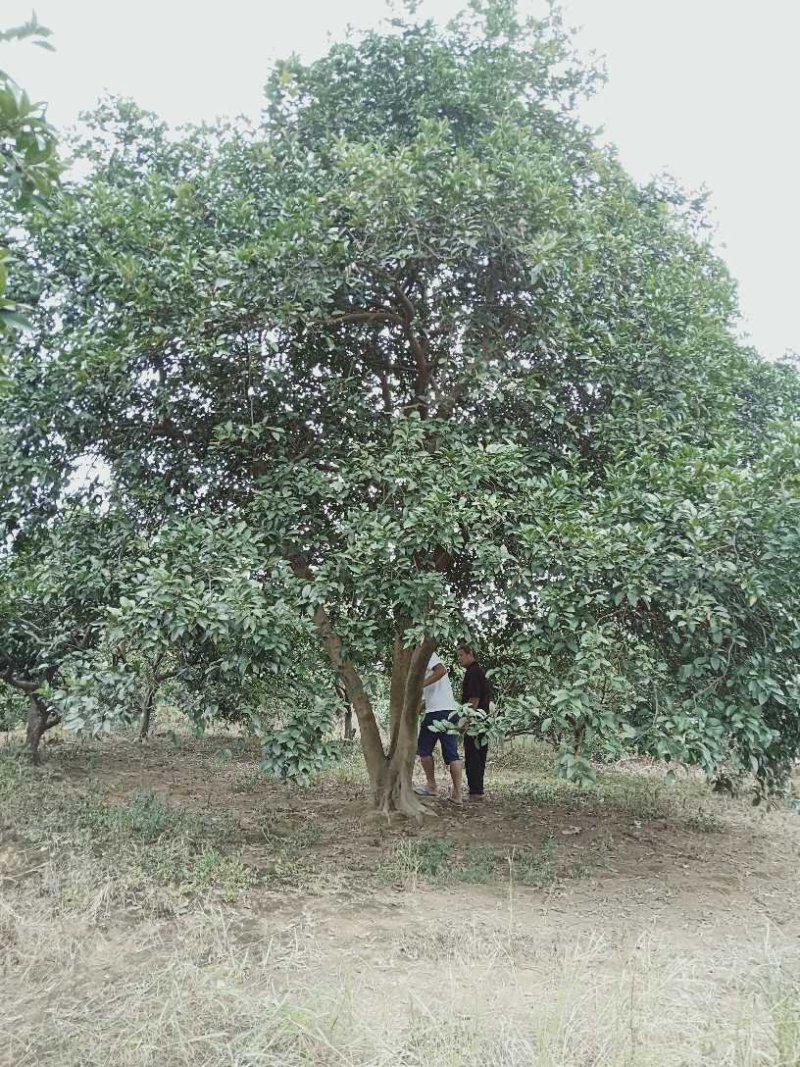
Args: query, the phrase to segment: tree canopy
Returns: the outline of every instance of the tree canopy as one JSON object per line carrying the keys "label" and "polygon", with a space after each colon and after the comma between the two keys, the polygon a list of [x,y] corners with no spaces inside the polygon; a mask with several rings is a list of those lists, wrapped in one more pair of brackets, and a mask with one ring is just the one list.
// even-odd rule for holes
{"label": "tree canopy", "polygon": [[[585,778],[596,739],[713,769],[729,759],[767,776],[797,751],[798,590],[797,378],[792,368],[767,365],[736,338],[736,287],[711,246],[702,206],[666,182],[639,186],[578,118],[577,103],[598,78],[577,56],[555,10],[544,19],[522,19],[511,0],[485,0],[443,29],[410,16],[333,47],[318,61],[281,63],[269,74],[261,123],[223,123],[174,133],[130,102],[108,101],[96,111],[75,150],[86,175],[65,189],[51,215],[29,225],[20,247],[39,282],[35,332],[15,351],[3,441],[16,477],[14,524],[38,505],[35,489],[51,483],[53,464],[98,459],[109,473],[104,493],[133,523],[153,531],[174,518],[239,526],[259,549],[247,569],[268,618],[291,611],[312,630],[352,700],[379,806],[415,813],[410,777],[422,674],[432,648],[467,637],[492,650],[509,696],[505,729],[535,730],[559,742],[565,774]],[[381,738],[363,675],[380,667],[392,673],[389,737]]]}

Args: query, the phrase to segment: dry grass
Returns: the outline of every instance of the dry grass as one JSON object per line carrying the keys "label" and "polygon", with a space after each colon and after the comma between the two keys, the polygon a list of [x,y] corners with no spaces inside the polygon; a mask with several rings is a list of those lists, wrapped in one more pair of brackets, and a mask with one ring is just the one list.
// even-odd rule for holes
{"label": "dry grass", "polygon": [[[363,773],[355,758],[332,776],[331,792],[266,793],[245,759],[213,771],[213,747],[182,745],[144,752],[129,789],[127,747],[63,752],[35,779],[15,760],[0,761],[0,1064],[6,1067],[569,1067],[800,1067],[800,915],[797,817],[752,811],[744,804],[713,798],[694,780],[671,790],[646,775],[613,772],[580,796],[556,781],[539,750],[492,772],[498,807],[476,814],[443,814],[422,832],[361,830],[340,791],[363,789]],[[593,858],[608,839],[613,870],[571,876],[578,854]],[[195,760],[190,779],[202,779],[199,809],[179,772],[184,760]],[[506,821],[518,816],[520,845],[502,837]],[[362,862],[367,875],[322,870]],[[270,862],[251,866],[257,846]]]}
{"label": "dry grass", "polygon": [[651,933],[625,942],[597,933],[552,942],[543,957],[540,942],[507,909],[495,923],[475,921],[454,937],[432,922],[378,942],[367,937],[357,952],[332,953],[326,932],[313,921],[287,924],[280,930],[217,906],[199,908],[175,922],[104,928],[80,910],[55,919],[22,914],[17,898],[2,903],[2,928],[6,946],[0,988],[4,1008],[0,1036],[0,1063],[16,1067],[167,1067],[182,1064],[209,1067],[305,1067],[336,1064],[345,1067],[635,1067],[714,1064],[735,1067],[795,1067],[800,1060],[800,986],[771,959],[770,949],[735,959],[736,969],[710,981],[704,962],[692,954],[676,955],[666,940]]}

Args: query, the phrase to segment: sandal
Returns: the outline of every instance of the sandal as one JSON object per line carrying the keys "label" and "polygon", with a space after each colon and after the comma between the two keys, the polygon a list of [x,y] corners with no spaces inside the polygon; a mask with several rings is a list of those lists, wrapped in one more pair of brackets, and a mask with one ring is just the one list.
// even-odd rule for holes
{"label": "sandal", "polygon": [[414,785],[414,792],[419,795],[434,798],[438,797],[438,793],[431,791],[427,785],[425,786]]}

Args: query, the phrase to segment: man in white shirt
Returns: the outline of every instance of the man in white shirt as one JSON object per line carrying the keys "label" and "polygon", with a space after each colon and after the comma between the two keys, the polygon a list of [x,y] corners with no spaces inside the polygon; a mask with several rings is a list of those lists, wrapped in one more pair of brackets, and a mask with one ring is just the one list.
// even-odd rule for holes
{"label": "man in white shirt", "polygon": [[462,789],[463,767],[459,754],[457,735],[429,729],[432,723],[448,719],[455,711],[455,702],[452,688],[446,667],[434,652],[428,661],[426,677],[423,682],[423,696],[425,707],[425,714],[421,724],[418,742],[418,753],[426,778],[426,786],[417,788],[417,792],[429,796],[438,796],[438,791],[435,776],[433,752],[437,741],[441,743],[443,759],[451,775],[453,786],[451,800],[457,804],[462,804]]}

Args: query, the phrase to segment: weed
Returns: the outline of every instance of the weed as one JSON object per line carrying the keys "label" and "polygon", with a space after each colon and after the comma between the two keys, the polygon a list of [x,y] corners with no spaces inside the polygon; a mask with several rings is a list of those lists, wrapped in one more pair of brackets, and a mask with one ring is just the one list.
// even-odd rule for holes
{"label": "weed", "polygon": [[448,861],[451,851],[451,843],[446,840],[435,838],[417,842],[412,850],[412,857],[417,866],[418,872],[423,875],[434,878],[440,875]]}
{"label": "weed", "polygon": [[433,880],[441,880],[448,875],[452,875],[452,869],[449,864],[452,847],[450,841],[435,838],[416,840],[406,840],[397,845],[383,871],[391,880],[416,883],[417,879],[421,877]]}
{"label": "weed", "polygon": [[282,844],[290,831],[285,827],[272,815],[265,815],[260,817],[257,824],[259,832],[265,841],[270,844]]}
{"label": "weed", "polygon": [[229,816],[220,813],[200,820],[185,809],[168,804],[154,792],[137,794],[127,803],[110,803],[93,789],[77,796],[45,773],[33,774],[23,762],[0,758],[0,792],[5,816],[28,844],[44,846],[48,851],[58,850],[64,875],[53,882],[53,891],[65,901],[75,903],[86,894],[80,874],[90,857],[96,885],[110,878],[126,892],[147,892],[148,885],[177,889],[184,893],[219,887],[227,899],[254,883],[255,875],[238,856],[228,856],[220,847],[234,839],[235,829]]}
{"label": "weed", "polygon": [[323,835],[320,826],[312,820],[308,820],[293,832],[288,843],[290,847],[299,850],[304,850],[320,843]]}
{"label": "weed", "polygon": [[489,751],[489,759],[493,772],[510,772],[524,770],[530,773],[550,773],[553,761],[553,750],[550,746],[525,738],[521,738],[493,745]]}
{"label": "weed", "polygon": [[509,876],[515,883],[526,886],[539,887],[552,884],[556,877],[556,845],[552,839],[548,839],[537,851],[519,851],[513,850],[507,857]]}
{"label": "weed", "polygon": [[552,883],[556,876],[556,844],[550,839],[538,850],[516,850],[504,856],[500,851],[487,847],[470,848],[459,859],[451,842],[442,838],[404,841],[397,845],[383,869],[383,874],[394,882],[407,883],[414,887],[419,878],[439,884],[459,882],[471,884],[489,884],[503,882],[508,878],[519,884],[529,886],[544,886]]}
{"label": "weed", "polygon": [[136,794],[128,804],[110,804],[91,793],[80,798],[76,804],[76,822],[79,827],[95,834],[106,832],[120,836],[130,835],[146,842],[155,841],[165,836],[186,835],[189,827],[187,815],[179,809],[167,806],[157,795],[150,793]]}
{"label": "weed", "polygon": [[360,746],[351,743],[340,747],[338,760],[325,770],[324,777],[337,786],[368,787],[369,780]]}
{"label": "weed", "polygon": [[241,892],[257,884],[258,878],[255,872],[238,857],[225,855],[214,847],[204,849],[200,855],[196,857],[191,868],[191,877],[184,887],[191,893],[218,887],[227,901],[235,901]]}
{"label": "weed", "polygon": [[232,786],[232,792],[236,794],[245,794],[258,791],[264,784],[264,775],[260,769],[256,767],[239,776]]}
{"label": "weed", "polygon": [[322,831],[318,824],[311,820],[304,821],[299,827],[289,827],[282,824],[270,816],[263,816],[259,822],[259,829],[265,841],[288,855],[298,855],[322,841]]}
{"label": "weed", "polygon": [[0,758],[0,799],[6,800],[24,785],[30,784],[32,777],[32,769],[29,764],[16,757],[16,751],[9,749]]}
{"label": "weed", "polygon": [[505,786],[502,791],[513,796],[520,796],[540,806],[562,806],[595,814],[611,811],[623,812],[642,819],[666,818],[674,813],[673,800],[665,794],[663,785],[646,780],[618,780],[609,775],[592,785],[583,787],[568,781],[554,777],[542,780],[516,780]]}
{"label": "weed", "polygon": [[466,853],[458,871],[459,880],[469,883],[487,884],[497,880],[497,855],[491,847],[478,847],[469,849]]}
{"label": "weed", "polygon": [[713,813],[699,808],[696,812],[686,815],[682,820],[682,824],[687,829],[702,833],[722,833],[725,829],[725,825],[722,819],[717,815]]}

